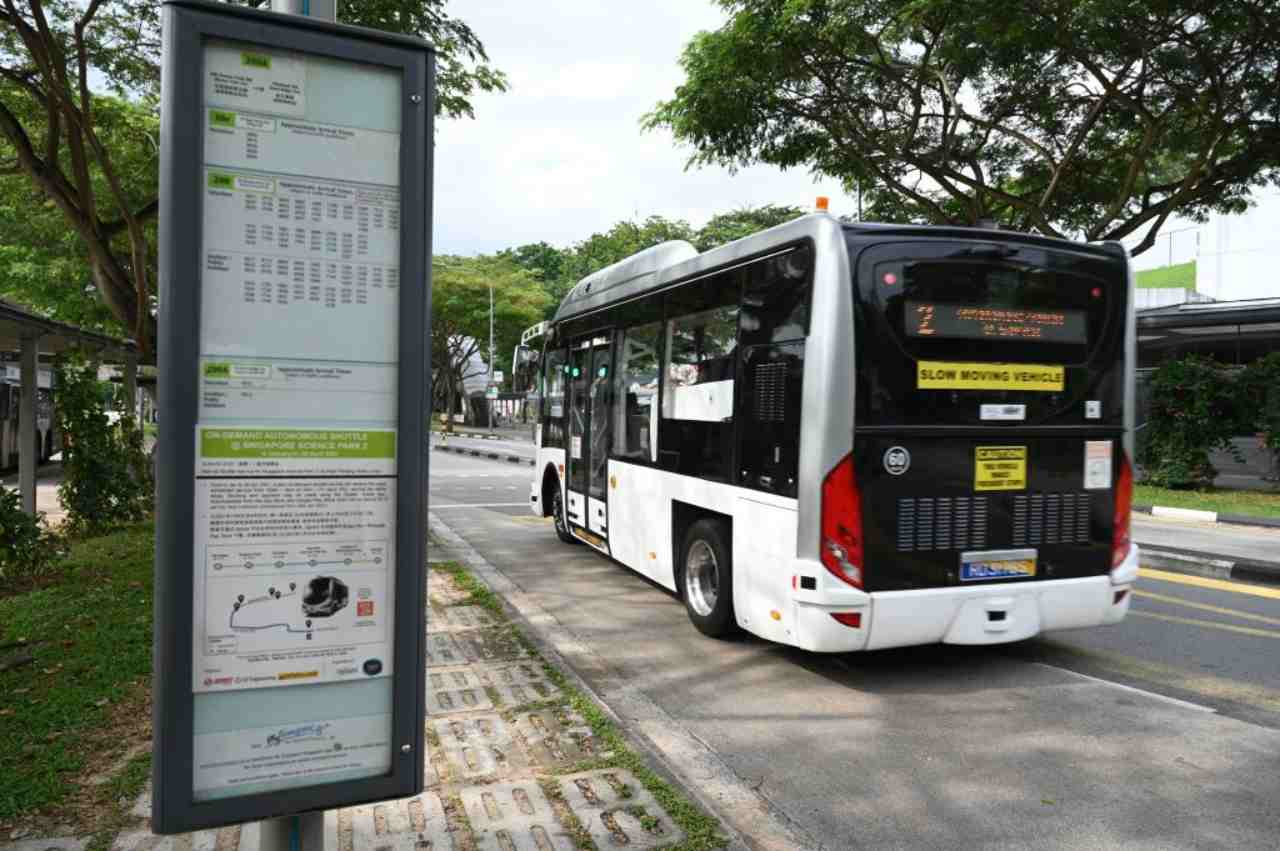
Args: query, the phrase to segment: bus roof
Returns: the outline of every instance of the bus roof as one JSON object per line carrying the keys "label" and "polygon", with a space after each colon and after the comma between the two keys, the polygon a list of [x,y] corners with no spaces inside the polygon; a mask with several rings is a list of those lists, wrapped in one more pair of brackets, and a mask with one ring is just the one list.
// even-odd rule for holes
{"label": "bus roof", "polygon": [[553,324],[661,288],[670,283],[749,259],[786,243],[809,237],[839,238],[843,233],[863,233],[874,237],[896,236],[915,238],[1013,241],[1048,249],[1082,251],[1113,257],[1127,257],[1127,251],[1118,243],[1082,243],[1014,231],[952,226],[866,223],[844,223],[827,213],[812,213],[699,254],[690,243],[680,240],[666,242],[639,252],[583,278],[564,298],[552,320]]}

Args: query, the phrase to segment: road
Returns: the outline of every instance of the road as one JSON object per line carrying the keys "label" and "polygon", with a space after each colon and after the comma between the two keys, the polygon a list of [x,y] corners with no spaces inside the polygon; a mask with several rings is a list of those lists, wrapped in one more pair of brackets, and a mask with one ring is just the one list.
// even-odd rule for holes
{"label": "road", "polygon": [[858,655],[817,656],[744,637],[727,643],[705,639],[692,629],[677,598],[588,549],[558,543],[548,522],[527,514],[529,468],[433,451],[430,510],[605,663],[578,672],[597,688],[624,680],[700,741],[798,830],[826,848],[954,848],[959,845],[1031,848],[1271,848],[1280,834],[1280,617],[1280,594],[1272,589],[1145,571],[1130,619],[1114,628],[1051,635],[1008,648],[927,647]]}

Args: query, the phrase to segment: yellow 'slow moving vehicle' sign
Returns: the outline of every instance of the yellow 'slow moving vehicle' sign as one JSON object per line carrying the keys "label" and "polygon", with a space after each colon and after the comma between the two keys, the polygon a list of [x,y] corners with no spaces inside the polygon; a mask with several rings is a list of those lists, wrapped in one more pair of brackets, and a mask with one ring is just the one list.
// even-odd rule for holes
{"label": "yellow 'slow moving vehicle' sign", "polygon": [[993,446],[991,447],[977,447],[975,457],[975,491],[1022,490],[1026,488],[1027,447],[1023,446]]}
{"label": "yellow 'slow moving vehicle' sign", "polygon": [[917,364],[917,389],[976,390],[1014,390],[1048,392],[1057,392],[1064,390],[1064,370],[1063,366],[1022,364],[934,362],[920,360]]}

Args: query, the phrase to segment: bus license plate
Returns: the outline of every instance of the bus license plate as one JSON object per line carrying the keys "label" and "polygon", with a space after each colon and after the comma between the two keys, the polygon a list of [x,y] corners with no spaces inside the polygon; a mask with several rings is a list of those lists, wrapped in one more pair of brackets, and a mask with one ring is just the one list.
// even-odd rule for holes
{"label": "bus license plate", "polygon": [[961,581],[975,581],[1008,578],[1028,578],[1036,575],[1037,561],[1037,551],[1033,549],[1021,550],[966,552],[961,554],[961,566],[960,577]]}

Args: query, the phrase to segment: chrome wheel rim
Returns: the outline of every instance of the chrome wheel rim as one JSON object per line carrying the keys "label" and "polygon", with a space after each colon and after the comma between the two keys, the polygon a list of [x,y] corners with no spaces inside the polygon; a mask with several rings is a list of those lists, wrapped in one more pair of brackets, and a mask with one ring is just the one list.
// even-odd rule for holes
{"label": "chrome wheel rim", "polygon": [[565,521],[563,509],[563,498],[560,492],[557,490],[553,497],[553,513],[556,529],[560,532],[567,534],[567,525]]}
{"label": "chrome wheel rim", "polygon": [[714,551],[706,541],[700,539],[693,542],[686,557],[685,574],[686,600],[695,613],[704,617],[710,615],[714,609],[718,598],[719,580],[718,564]]}

